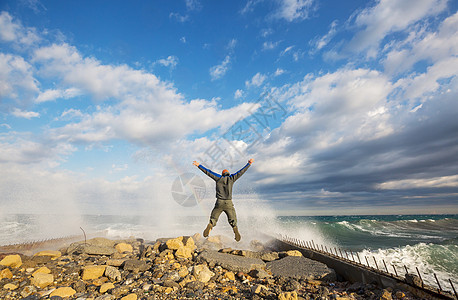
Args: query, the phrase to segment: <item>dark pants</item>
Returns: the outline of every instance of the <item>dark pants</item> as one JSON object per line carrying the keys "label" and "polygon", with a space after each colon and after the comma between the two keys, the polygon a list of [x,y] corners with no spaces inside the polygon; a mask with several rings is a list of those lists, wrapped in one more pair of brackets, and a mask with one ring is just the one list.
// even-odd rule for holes
{"label": "dark pants", "polygon": [[237,221],[235,209],[232,200],[225,200],[217,199],[217,200],[213,209],[211,213],[210,219],[210,223],[214,228],[222,212],[225,212],[227,216],[229,224],[233,227],[237,227]]}

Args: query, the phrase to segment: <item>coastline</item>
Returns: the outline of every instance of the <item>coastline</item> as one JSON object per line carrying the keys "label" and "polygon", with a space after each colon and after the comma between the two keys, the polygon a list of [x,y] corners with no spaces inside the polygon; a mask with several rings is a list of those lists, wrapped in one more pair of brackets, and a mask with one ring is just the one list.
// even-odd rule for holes
{"label": "coastline", "polygon": [[[254,250],[241,250],[224,248],[221,236],[213,236],[204,240],[198,233],[191,237],[166,238],[150,241],[134,238],[123,240],[111,240],[104,238],[95,238],[85,241],[74,242],[55,251],[49,244],[47,249],[28,255],[11,252],[0,254],[0,299],[90,299],[97,300],[120,299],[126,300],[145,299],[193,299],[197,298],[210,299],[418,299],[407,291],[377,288],[376,285],[338,281],[334,272],[323,264],[306,259],[297,251],[284,251],[278,252],[257,241],[250,242]],[[302,265],[299,271],[293,272],[294,267]]]}

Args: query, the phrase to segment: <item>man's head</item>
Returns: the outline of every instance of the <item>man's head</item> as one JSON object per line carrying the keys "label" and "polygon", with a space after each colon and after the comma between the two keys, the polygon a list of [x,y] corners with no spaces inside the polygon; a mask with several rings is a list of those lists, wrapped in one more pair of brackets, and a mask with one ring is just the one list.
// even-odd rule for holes
{"label": "man's head", "polygon": [[222,172],[223,177],[225,175],[230,175],[229,171],[226,169],[225,168]]}

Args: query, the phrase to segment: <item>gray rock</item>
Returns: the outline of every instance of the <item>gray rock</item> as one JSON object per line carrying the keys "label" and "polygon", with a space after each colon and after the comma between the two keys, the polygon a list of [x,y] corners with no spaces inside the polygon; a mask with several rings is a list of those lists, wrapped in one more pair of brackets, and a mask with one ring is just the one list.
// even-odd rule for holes
{"label": "gray rock", "polygon": [[212,266],[219,265],[225,269],[236,272],[243,272],[247,273],[254,269],[263,269],[266,265],[261,259],[244,257],[210,250],[204,250],[197,258],[198,261],[205,262]]}
{"label": "gray rock", "polygon": [[117,281],[121,280],[122,277],[120,271],[115,267],[111,266],[107,266],[105,270],[105,276],[111,280],[112,281]]}
{"label": "gray rock", "polygon": [[178,288],[179,290],[180,286],[177,282],[176,282],[172,280],[166,280],[163,282],[163,286],[166,287]]}
{"label": "gray rock", "polygon": [[149,265],[144,261],[136,260],[126,260],[124,263],[123,268],[124,270],[129,271],[136,273],[145,271],[149,269]]}
{"label": "gray rock", "polygon": [[267,263],[267,268],[272,272],[273,276],[277,276],[288,277],[297,279],[306,278],[321,279],[319,280],[331,281],[336,280],[336,275],[334,270],[329,268],[325,264],[300,256],[289,256],[284,258]]}
{"label": "gray rock", "polygon": [[250,271],[249,275],[255,278],[261,279],[270,278],[272,277],[266,270],[262,269],[257,269]]}

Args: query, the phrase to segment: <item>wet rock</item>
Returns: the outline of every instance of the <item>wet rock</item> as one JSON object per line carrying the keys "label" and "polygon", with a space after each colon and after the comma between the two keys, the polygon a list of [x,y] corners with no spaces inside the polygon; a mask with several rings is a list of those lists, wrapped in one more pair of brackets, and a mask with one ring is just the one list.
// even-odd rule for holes
{"label": "wet rock", "polygon": [[8,255],[3,258],[0,262],[0,265],[13,268],[17,268],[21,266],[22,264],[22,260],[20,256],[20,255],[15,254],[13,255]]}

